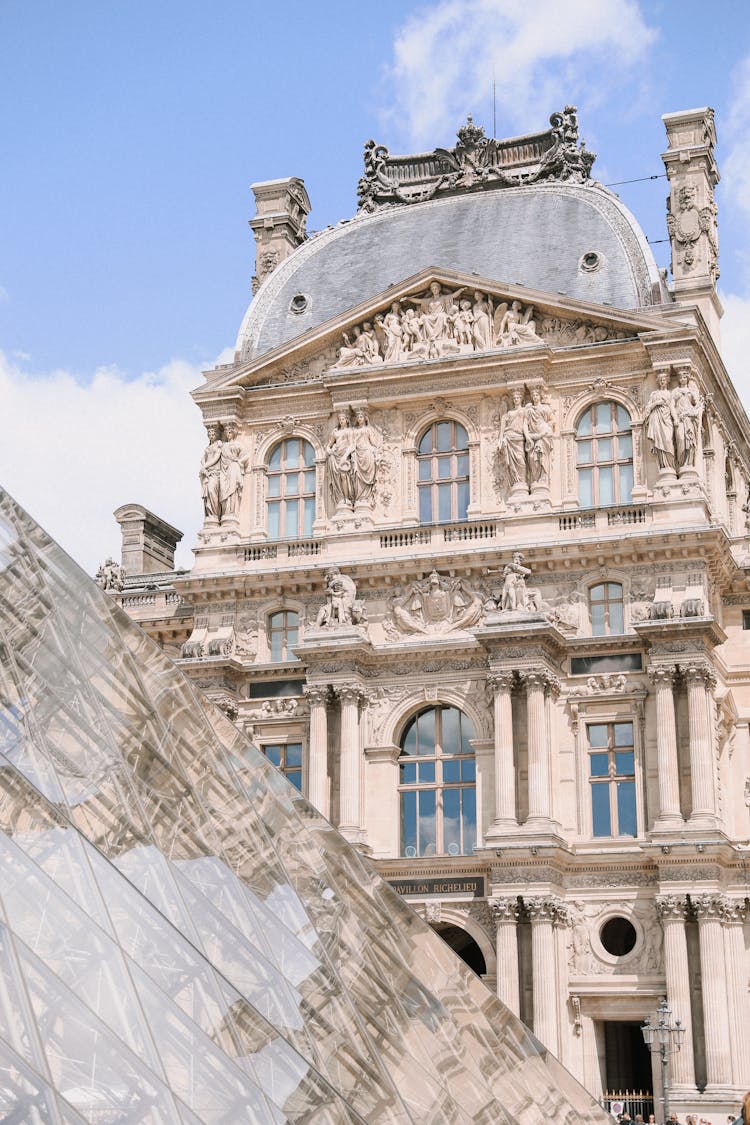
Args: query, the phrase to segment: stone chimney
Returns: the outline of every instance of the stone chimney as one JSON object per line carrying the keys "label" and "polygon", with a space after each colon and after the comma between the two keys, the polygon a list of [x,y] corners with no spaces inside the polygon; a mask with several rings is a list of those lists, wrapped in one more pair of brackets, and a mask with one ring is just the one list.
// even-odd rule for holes
{"label": "stone chimney", "polygon": [[302,179],[295,177],[288,178],[255,183],[251,185],[256,201],[256,216],[248,222],[256,238],[256,265],[252,283],[254,293],[270,273],[306,239],[306,220],[312,207]]}
{"label": "stone chimney", "polygon": [[115,510],[114,515],[121,528],[122,538],[121,564],[127,576],[151,574],[174,570],[175,548],[183,537],[182,533],[142,506],[135,504],[126,504]]}
{"label": "stone chimney", "polygon": [[698,305],[718,347],[719,341],[719,323],[723,310],[716,291],[716,283],[719,278],[717,208],[714,197],[714,190],[720,179],[714,156],[716,137],[713,109],[702,108],[663,115],[668,141],[668,150],[662,155],[670,185],[670,194],[667,200],[667,225],[670,238],[672,259],[671,266],[677,303]]}

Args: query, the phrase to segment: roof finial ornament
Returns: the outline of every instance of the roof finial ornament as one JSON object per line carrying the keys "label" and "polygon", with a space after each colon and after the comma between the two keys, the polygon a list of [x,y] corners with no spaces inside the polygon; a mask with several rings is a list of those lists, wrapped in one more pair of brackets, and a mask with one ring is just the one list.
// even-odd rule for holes
{"label": "roof finial ornament", "polygon": [[472,149],[477,147],[486,139],[484,127],[474,124],[472,115],[468,113],[466,123],[457,130],[457,138],[460,146],[465,149]]}

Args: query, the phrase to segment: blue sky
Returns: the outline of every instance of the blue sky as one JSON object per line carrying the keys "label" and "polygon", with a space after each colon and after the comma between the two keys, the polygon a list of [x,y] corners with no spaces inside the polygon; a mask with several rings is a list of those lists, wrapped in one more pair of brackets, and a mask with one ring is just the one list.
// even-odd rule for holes
{"label": "blue sky", "polygon": [[[441,0],[431,3],[382,0],[377,5],[289,0],[282,5],[234,0],[1,0],[0,10],[0,122],[3,157],[0,199],[0,478],[89,570],[120,545],[111,511],[125,501],[141,501],[184,529],[190,546],[200,517],[196,469],[204,434],[187,390],[201,382],[200,371],[232,345],[249,298],[254,252],[247,220],[253,212],[250,182],[293,174],[304,178],[313,204],[310,226],[316,230],[353,214],[364,141],[371,136],[401,152],[450,144],[468,111],[491,132],[493,70],[497,87],[497,134],[503,137],[545,127],[549,113],[570,101],[578,105],[582,133],[598,157],[594,172],[604,183],[662,174],[663,113],[709,103],[717,114],[721,256],[727,361],[746,401],[750,401],[750,380],[742,366],[750,304],[750,156],[745,156],[750,108],[750,23],[745,5],[725,0],[711,5],[623,0]],[[664,239],[665,179],[618,187],[650,239]],[[654,243],[658,263],[668,264],[667,246]]]}

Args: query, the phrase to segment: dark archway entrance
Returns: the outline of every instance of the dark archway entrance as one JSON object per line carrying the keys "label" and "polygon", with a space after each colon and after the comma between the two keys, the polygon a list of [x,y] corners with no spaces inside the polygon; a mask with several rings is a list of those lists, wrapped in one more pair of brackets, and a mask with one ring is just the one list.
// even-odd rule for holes
{"label": "dark archway entrance", "polygon": [[477,975],[482,976],[486,974],[486,965],[484,957],[478,944],[467,932],[457,926],[446,924],[441,924],[433,927],[439,935],[450,947]]}
{"label": "dark archway entrance", "polygon": [[650,1053],[644,1042],[640,1023],[627,1021],[604,1021],[606,1089],[611,1092],[638,1091],[651,1095],[652,1074]]}

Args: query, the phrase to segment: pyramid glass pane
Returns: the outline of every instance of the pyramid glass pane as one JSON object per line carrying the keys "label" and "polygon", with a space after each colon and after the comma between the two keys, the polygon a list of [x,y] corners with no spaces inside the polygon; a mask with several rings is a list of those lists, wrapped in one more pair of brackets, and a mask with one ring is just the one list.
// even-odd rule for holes
{"label": "pyramid glass pane", "polygon": [[471,1122],[604,1121],[603,1112],[534,1037],[236,728],[192,687],[180,671],[7,495],[0,493],[0,1113],[2,1121],[126,1123],[349,1122]]}

